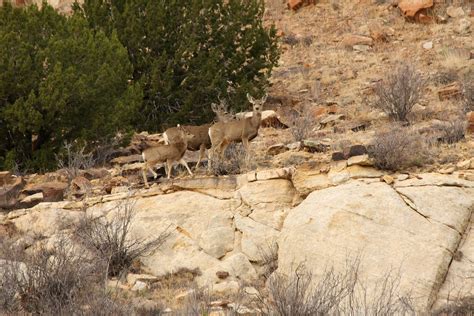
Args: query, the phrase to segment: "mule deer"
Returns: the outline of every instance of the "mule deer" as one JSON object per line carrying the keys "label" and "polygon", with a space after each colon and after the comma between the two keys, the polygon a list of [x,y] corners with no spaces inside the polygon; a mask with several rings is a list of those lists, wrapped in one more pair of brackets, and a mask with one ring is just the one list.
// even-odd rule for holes
{"label": "mule deer", "polygon": [[147,169],[151,171],[155,179],[156,179],[158,175],[152,168],[158,163],[165,163],[165,172],[169,180],[171,176],[172,165],[175,161],[181,163],[187,170],[192,177],[193,174],[183,158],[189,142],[195,137],[183,129],[179,129],[180,139],[176,139],[176,142],[172,144],[160,144],[146,149],[141,153],[144,161],[144,165],[142,169],[142,174],[146,188],[148,185],[146,174]]}
{"label": "mule deer", "polygon": [[[194,136],[187,144],[187,149],[191,151],[195,151],[199,150],[199,156],[198,161],[195,167],[195,171],[198,168],[205,154],[205,150],[211,148],[211,142],[209,136],[209,129],[213,123],[210,123],[198,126],[186,125],[169,128],[163,133],[163,137],[166,144],[173,144],[180,140],[181,136],[181,129]],[[218,122],[224,122],[230,120],[233,116],[229,112],[227,103],[219,98],[220,104],[211,103],[211,110],[215,113]]]}
{"label": "mule deer", "polygon": [[[232,120],[225,122],[220,122],[216,123],[209,128],[209,135],[211,142],[211,159],[216,154],[217,154],[222,158],[228,145],[232,142],[242,142],[246,152],[248,153],[249,146],[248,142],[255,138],[257,136],[261,121],[261,115],[262,109],[268,95],[265,95],[261,100],[256,100],[247,93],[247,98],[253,106],[253,113],[252,117],[244,118],[240,120]],[[211,167],[211,160],[208,163],[209,170]]]}

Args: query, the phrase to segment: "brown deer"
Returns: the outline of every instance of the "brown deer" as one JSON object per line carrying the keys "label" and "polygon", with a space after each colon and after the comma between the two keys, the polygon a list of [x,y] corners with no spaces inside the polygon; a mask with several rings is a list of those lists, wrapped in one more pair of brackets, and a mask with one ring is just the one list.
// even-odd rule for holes
{"label": "brown deer", "polygon": [[[195,167],[196,171],[205,155],[205,150],[211,148],[211,142],[209,136],[209,129],[213,123],[208,123],[200,126],[184,125],[167,129],[163,134],[163,138],[166,144],[173,144],[180,140],[180,130],[184,130],[188,133],[193,135],[195,137],[189,141],[186,148],[191,151],[195,151],[199,150],[199,156],[198,161]],[[233,114],[230,114],[227,103],[219,98],[220,104],[211,103],[211,109],[216,115],[218,123],[228,121],[233,118]]]}
{"label": "brown deer", "polygon": [[211,142],[210,157],[208,165],[210,171],[212,158],[216,153],[222,158],[228,145],[233,142],[242,142],[246,152],[249,153],[249,142],[257,136],[261,121],[261,115],[262,109],[268,95],[265,95],[261,100],[256,100],[247,93],[247,98],[253,106],[253,113],[252,117],[243,118],[239,120],[232,120],[225,122],[217,122],[209,128],[209,135]]}
{"label": "brown deer", "polygon": [[186,151],[188,144],[195,136],[183,129],[179,129],[180,136],[179,141],[177,138],[175,143],[171,144],[160,144],[146,149],[142,152],[142,156],[144,163],[142,170],[143,179],[146,187],[148,187],[148,184],[146,174],[147,169],[151,171],[155,179],[156,179],[158,175],[153,169],[154,166],[159,163],[165,163],[165,170],[168,180],[171,177],[172,165],[175,161],[181,163],[187,170],[191,176],[194,176],[183,157]]}

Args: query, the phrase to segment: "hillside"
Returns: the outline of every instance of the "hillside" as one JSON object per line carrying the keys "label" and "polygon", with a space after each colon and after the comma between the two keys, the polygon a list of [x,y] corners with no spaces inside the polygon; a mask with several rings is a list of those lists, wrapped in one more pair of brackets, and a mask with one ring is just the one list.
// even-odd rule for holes
{"label": "hillside", "polygon": [[[107,288],[122,310],[112,310],[113,304],[86,302],[92,306],[97,303],[108,314],[255,315],[266,314],[288,315],[341,314],[441,314],[440,309],[455,310],[466,315],[474,311],[474,92],[474,9],[470,3],[460,1],[449,6],[439,1],[416,13],[401,13],[404,1],[319,1],[290,10],[282,0],[266,0],[265,24],[275,24],[281,41],[280,63],[273,71],[258,136],[250,142],[250,153],[247,157],[241,146],[231,146],[224,160],[218,161],[210,175],[203,166],[191,178],[183,168],[177,167],[172,180],[165,179],[163,167],[158,168],[159,180],[148,177],[151,187],[144,187],[141,173],[143,144],[163,142],[163,134],[135,133],[129,146],[106,153],[109,163],[96,167],[83,152],[74,152],[59,170],[50,173],[18,175],[10,171],[0,171],[0,240],[29,254],[36,249],[45,249],[61,259],[59,249],[73,249],[73,253],[88,254],[87,243],[82,243],[86,229],[120,221],[121,216],[133,212],[133,220],[126,237],[138,242],[159,236],[159,245],[133,259],[126,274],[107,272]],[[397,122],[376,104],[383,85],[404,75],[407,81],[395,82],[421,96],[404,122]],[[8,280],[8,267],[25,272],[28,262],[0,249],[0,274]],[[187,152],[184,158],[192,168],[197,162],[198,152]],[[409,84],[418,73],[422,83],[418,92]],[[68,12],[68,2],[51,4],[63,12]],[[396,90],[395,96],[401,100],[405,90]],[[7,296],[0,289],[0,304]]]}

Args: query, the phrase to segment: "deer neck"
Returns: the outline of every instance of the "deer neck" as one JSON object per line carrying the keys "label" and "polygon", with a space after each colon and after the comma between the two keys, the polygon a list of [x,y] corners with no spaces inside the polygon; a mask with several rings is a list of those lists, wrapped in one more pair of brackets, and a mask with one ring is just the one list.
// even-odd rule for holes
{"label": "deer neck", "polygon": [[257,111],[253,111],[252,117],[251,120],[253,126],[259,126],[261,122],[261,118],[262,116],[261,112]]}

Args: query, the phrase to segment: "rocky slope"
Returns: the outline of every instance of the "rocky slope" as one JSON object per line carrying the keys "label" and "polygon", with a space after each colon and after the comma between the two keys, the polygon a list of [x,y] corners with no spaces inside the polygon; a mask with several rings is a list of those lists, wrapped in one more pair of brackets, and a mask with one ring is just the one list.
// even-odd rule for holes
{"label": "rocky slope", "polygon": [[[200,286],[211,285],[214,292],[227,293],[238,290],[239,282],[254,283],[266,270],[265,253],[278,253],[278,272],[289,274],[302,262],[311,269],[315,283],[329,265],[339,271],[345,268],[344,263],[352,257],[360,257],[360,274],[368,284],[373,284],[388,272],[400,271],[400,293],[411,292],[416,299],[416,306],[422,310],[444,304],[448,297],[474,295],[474,237],[471,230],[474,210],[474,181],[463,179],[474,174],[474,161],[470,161],[470,169],[448,175],[434,173],[385,175],[369,167],[357,165],[334,164],[328,173],[310,174],[315,171],[298,168],[271,169],[235,176],[178,179],[157,185],[149,189],[139,189],[76,201],[44,202],[31,208],[12,211],[0,218],[1,227],[14,226],[25,246],[39,241],[47,243],[86,215],[111,217],[121,207],[131,204],[138,214],[132,230],[133,237],[146,238],[167,231],[171,235],[160,249],[142,260],[143,270],[154,276],[163,276],[183,270],[199,271],[196,281]],[[223,280],[218,272],[228,274]]]}

